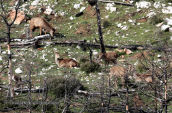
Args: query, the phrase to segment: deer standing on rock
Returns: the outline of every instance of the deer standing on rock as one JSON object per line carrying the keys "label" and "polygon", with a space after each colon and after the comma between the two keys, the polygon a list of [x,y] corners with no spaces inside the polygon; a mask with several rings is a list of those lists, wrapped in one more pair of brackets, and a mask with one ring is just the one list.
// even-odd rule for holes
{"label": "deer standing on rock", "polygon": [[56,64],[60,67],[58,68],[65,67],[71,68],[74,67],[79,67],[78,63],[74,60],[70,58],[60,58],[59,51],[57,52],[55,52],[55,60]]}

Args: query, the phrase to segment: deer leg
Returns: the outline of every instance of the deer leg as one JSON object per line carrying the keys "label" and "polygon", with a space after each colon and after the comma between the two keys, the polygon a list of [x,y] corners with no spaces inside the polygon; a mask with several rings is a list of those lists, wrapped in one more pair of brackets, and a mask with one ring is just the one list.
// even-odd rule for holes
{"label": "deer leg", "polygon": [[40,35],[42,35],[42,27],[40,27]]}
{"label": "deer leg", "polygon": [[116,59],[113,60],[114,65],[118,64],[117,63]]}
{"label": "deer leg", "polygon": [[46,36],[46,29],[44,32]]}
{"label": "deer leg", "polygon": [[34,27],[32,26],[30,26],[30,37],[33,38],[33,31]]}
{"label": "deer leg", "polygon": [[125,81],[123,77],[121,77],[122,87],[123,89],[125,86]]}
{"label": "deer leg", "polygon": [[118,88],[117,83],[117,77],[115,77],[115,87]]}
{"label": "deer leg", "polygon": [[108,81],[107,86],[110,87],[110,77],[108,77]]}

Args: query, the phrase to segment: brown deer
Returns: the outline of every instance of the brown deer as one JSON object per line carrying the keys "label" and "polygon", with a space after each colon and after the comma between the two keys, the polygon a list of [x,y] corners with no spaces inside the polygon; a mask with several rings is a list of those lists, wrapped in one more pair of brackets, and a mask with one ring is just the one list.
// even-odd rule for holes
{"label": "brown deer", "polygon": [[[114,67],[110,68],[110,74],[108,78],[108,86],[109,88],[110,80],[114,75],[115,77],[115,85],[117,89],[117,84],[116,80],[117,82],[117,77],[120,77],[121,78],[122,86],[123,84],[122,88],[124,88],[125,84],[125,80],[126,74],[127,74],[129,74],[129,77],[130,78],[136,79],[135,80],[135,82],[139,82],[150,83],[154,82],[155,78],[150,74],[137,74],[134,67],[130,66],[129,65],[128,72],[128,73],[127,72],[127,69],[124,68],[119,66],[112,66]],[[131,73],[130,75],[129,73]]]}
{"label": "brown deer", "polygon": [[105,66],[109,64],[110,60],[111,61],[115,64],[113,65],[117,64],[117,58],[120,56],[115,52],[107,52],[105,53],[99,53],[99,59],[103,59],[105,62]]}
{"label": "brown deer", "polygon": [[109,88],[110,80],[114,75],[115,77],[115,85],[117,89],[118,87],[117,88],[117,83],[116,80],[117,82],[117,77],[121,77],[121,81],[123,85],[122,87],[124,88],[125,84],[125,79],[124,78],[125,76],[124,75],[126,74],[127,70],[122,67],[118,66],[112,66],[114,67],[110,68],[110,76],[108,78],[108,84],[107,84]]}
{"label": "brown deer", "polygon": [[134,76],[133,76],[135,80],[135,82],[140,82],[149,83],[153,83],[155,79],[152,75],[153,74],[136,74],[134,71]]}
{"label": "brown deer", "polygon": [[70,58],[60,58],[59,51],[57,52],[55,52],[55,60],[56,64],[60,67],[58,68],[65,67],[71,68],[74,67],[79,67],[78,63],[74,60]]}
{"label": "brown deer", "polygon": [[53,37],[55,32],[55,30],[45,18],[41,17],[34,17],[36,18],[32,18],[29,22],[30,28],[30,34],[33,39],[32,33],[36,28],[40,28],[40,36],[42,33],[42,29],[44,29],[45,35],[47,31],[48,32],[52,35],[50,36]]}

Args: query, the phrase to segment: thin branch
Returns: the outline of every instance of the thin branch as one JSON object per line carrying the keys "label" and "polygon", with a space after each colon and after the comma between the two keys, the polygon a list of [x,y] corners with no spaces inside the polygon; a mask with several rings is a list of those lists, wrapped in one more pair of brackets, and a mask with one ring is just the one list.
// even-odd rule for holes
{"label": "thin branch", "polygon": [[11,26],[13,24],[17,17],[17,13],[20,5],[20,0],[19,0],[17,6],[16,4],[15,11],[16,11],[15,14],[14,20],[8,25]]}
{"label": "thin branch", "polygon": [[99,2],[106,3],[113,3],[117,4],[130,6],[134,6],[134,5],[129,3],[125,3],[114,1],[108,1],[98,0]]}
{"label": "thin branch", "polygon": [[4,14],[5,16],[5,11],[3,5],[2,0],[1,1],[1,7]]}
{"label": "thin branch", "polygon": [[8,23],[5,16],[4,15],[6,15],[5,12],[3,5],[2,0],[1,1],[1,6],[3,13],[3,15],[1,14],[2,17],[6,24],[7,26],[8,24]]}

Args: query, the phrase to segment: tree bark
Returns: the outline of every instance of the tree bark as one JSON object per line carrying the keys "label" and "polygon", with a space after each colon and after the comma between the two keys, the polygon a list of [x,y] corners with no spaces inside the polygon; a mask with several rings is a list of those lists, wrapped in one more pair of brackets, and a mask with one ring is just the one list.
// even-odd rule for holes
{"label": "tree bark", "polygon": [[129,3],[125,3],[114,1],[107,1],[99,0],[99,2],[106,3],[113,3],[121,5],[134,6],[134,5]]}
{"label": "tree bark", "polygon": [[97,18],[98,29],[99,37],[100,45],[101,53],[105,53],[106,51],[105,50],[103,38],[101,26],[101,20],[99,7],[97,2],[96,4],[96,8]]}

